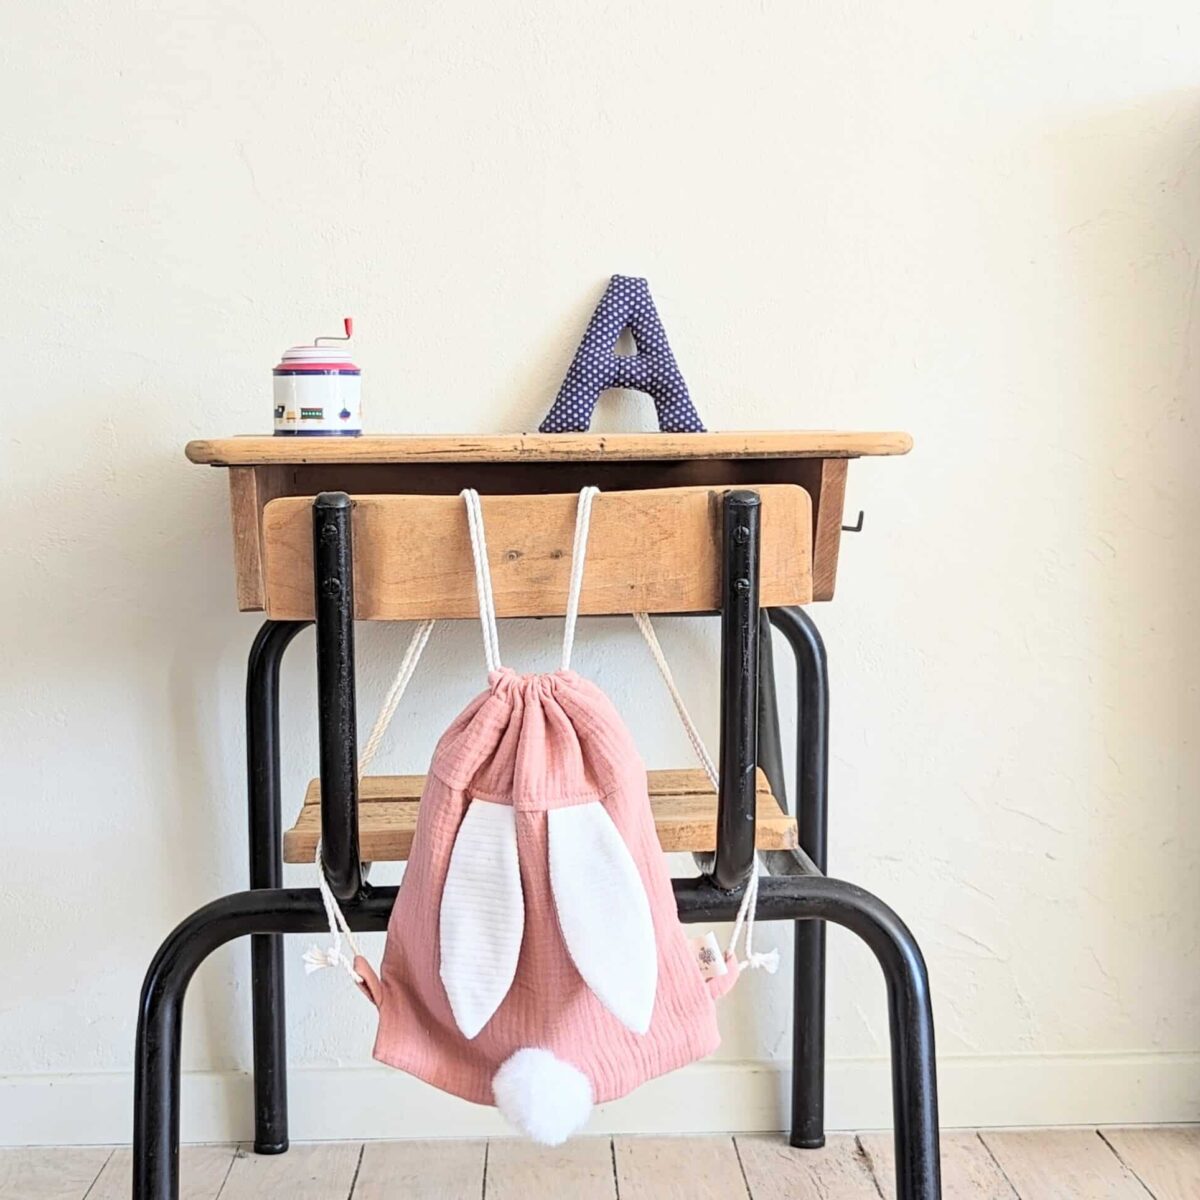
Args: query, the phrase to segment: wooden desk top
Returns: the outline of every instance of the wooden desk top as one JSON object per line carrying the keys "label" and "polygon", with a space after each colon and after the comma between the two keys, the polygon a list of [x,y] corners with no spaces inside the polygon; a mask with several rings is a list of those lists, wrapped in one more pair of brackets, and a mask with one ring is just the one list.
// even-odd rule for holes
{"label": "wooden desk top", "polygon": [[310,497],[327,490],[343,490],[360,496],[398,494],[454,495],[469,485],[488,495],[564,493],[592,483],[606,491],[691,486],[722,488],[787,483],[801,485],[810,495],[812,510],[812,598],[830,600],[834,590],[848,461],[857,457],[903,455],[911,449],[912,439],[903,432],[749,431],[690,434],[639,433],[597,434],[410,435],[346,437],[246,436],[189,442],[185,452],[193,463],[228,468],[239,606],[243,611],[262,610],[264,600],[262,543],[264,509],[271,500],[291,496]]}
{"label": "wooden desk top", "polygon": [[460,435],[377,435],[357,437],[300,437],[246,436],[189,441],[185,452],[191,462],[220,467],[283,464],[533,462],[737,459],[821,459],[903,455],[912,448],[912,438],[904,432],[777,431],[691,433],[687,434],[623,433]]}

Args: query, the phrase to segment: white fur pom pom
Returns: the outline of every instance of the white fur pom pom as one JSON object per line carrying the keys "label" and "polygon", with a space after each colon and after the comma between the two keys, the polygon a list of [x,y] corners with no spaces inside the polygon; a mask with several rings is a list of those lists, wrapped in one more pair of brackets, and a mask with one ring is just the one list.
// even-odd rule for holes
{"label": "white fur pom pom", "polygon": [[492,1087],[497,1107],[506,1120],[533,1141],[549,1146],[559,1146],[586,1124],[591,1112],[593,1101],[592,1087],[587,1077],[574,1066],[559,1059],[549,1051],[537,1048],[522,1048],[506,1060],[493,1078]]}

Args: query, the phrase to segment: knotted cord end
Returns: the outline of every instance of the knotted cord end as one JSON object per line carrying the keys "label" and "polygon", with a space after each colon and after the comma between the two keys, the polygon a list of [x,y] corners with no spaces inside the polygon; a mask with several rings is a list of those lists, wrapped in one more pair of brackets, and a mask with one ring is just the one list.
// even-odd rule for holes
{"label": "knotted cord end", "polygon": [[333,945],[323,949],[312,943],[303,955],[306,975],[310,975],[316,971],[331,967],[343,966],[356,984],[363,983],[362,976],[355,970],[353,959],[346,956],[337,946]]}
{"label": "knotted cord end", "polygon": [[767,974],[774,975],[778,970],[780,963],[780,955],[778,949],[772,949],[768,951],[760,952],[750,952],[746,960],[738,966],[751,970],[765,970]]}

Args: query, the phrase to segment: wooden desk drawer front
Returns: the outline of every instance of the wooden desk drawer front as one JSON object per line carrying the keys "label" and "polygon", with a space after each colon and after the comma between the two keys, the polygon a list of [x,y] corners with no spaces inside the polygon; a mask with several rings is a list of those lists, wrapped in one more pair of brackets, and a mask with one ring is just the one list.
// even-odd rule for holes
{"label": "wooden desk drawer front", "polygon": [[[581,608],[582,614],[715,612],[720,602],[721,491],[706,486],[603,493],[594,502]],[[463,500],[455,496],[356,495],[353,522],[356,616],[360,619],[391,620],[466,618],[477,615],[474,573]],[[497,613],[501,616],[547,616],[563,614],[567,595],[577,495],[484,496],[483,507]],[[760,599],[762,606],[805,604],[812,599],[812,519],[810,494],[797,485],[775,484],[752,488],[763,498]],[[265,610],[272,619],[312,619],[312,497],[288,497],[270,501],[263,510],[262,535]]]}

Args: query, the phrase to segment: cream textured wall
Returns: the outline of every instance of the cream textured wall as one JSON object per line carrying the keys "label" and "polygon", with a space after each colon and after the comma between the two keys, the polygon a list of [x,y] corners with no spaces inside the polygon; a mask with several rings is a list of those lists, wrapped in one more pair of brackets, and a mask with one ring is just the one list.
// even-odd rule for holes
{"label": "cream textured wall", "polygon": [[[0,264],[6,384],[1,442],[4,864],[0,888],[0,1138],[13,1142],[115,1140],[126,1137],[136,989],[155,943],[186,911],[245,880],[241,677],[257,618],[234,612],[224,475],[183,462],[186,439],[269,427],[269,368],[280,349],[358,317],[369,426],[376,431],[508,431],[536,425],[609,273],[647,274],[699,407],[713,428],[908,428],[915,454],[853,467],[847,509],[867,509],[866,533],[845,543],[838,601],[817,610],[834,670],[832,863],[892,901],[924,942],[935,990],[947,1123],[1200,1119],[1200,1012],[1197,711],[1200,493],[1195,415],[1200,224],[1200,12],[1182,0],[853,3],[352,4],[115,1],[11,6],[0,54]],[[490,1129],[488,1117],[369,1067],[370,1010],[330,974],[304,979],[297,939],[288,958],[296,1136]],[[597,1128],[782,1127],[788,984],[751,979],[725,1011],[721,1058],[609,1108]],[[185,1135],[247,1134],[248,952],[236,945],[203,968],[187,1007]],[[833,933],[830,988],[831,1120],[845,1127],[886,1123],[886,1023],[880,983],[865,950]],[[631,712],[652,765],[686,764],[688,750],[629,625],[607,621],[586,627],[577,662]],[[437,632],[385,765],[414,771],[481,677],[475,629]],[[316,767],[310,640],[285,665],[288,804]],[[713,629],[665,621],[664,639],[710,736],[716,714]],[[362,639],[364,723],[407,632],[375,629]],[[552,660],[554,629],[504,627],[507,657],[535,668]],[[606,404],[603,428],[648,428],[649,403],[630,397]]]}

